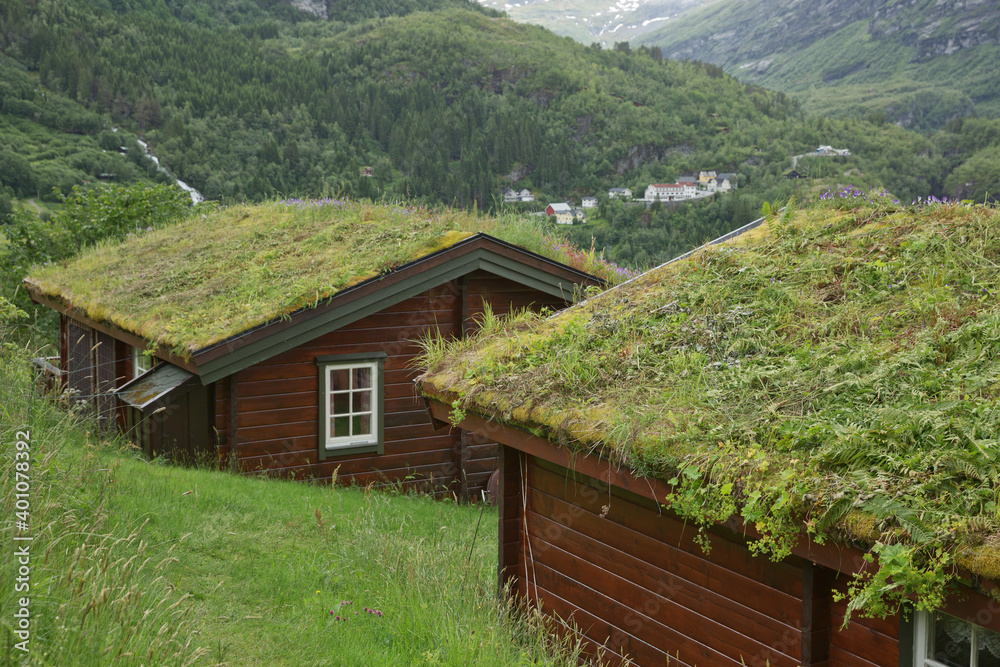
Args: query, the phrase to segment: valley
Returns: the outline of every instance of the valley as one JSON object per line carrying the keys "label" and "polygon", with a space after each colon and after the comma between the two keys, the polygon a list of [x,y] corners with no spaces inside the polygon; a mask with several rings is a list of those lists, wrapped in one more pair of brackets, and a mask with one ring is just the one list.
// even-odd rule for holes
{"label": "valley", "polygon": [[[456,0],[435,2],[340,3],[324,17],[317,4],[236,0],[226,5],[166,0],[135,0],[119,5],[56,0],[33,9],[15,0],[0,0],[5,21],[0,32],[0,216],[34,212],[28,200],[56,209],[74,187],[93,188],[109,173],[117,183],[182,181],[212,201],[224,204],[273,198],[326,196],[422,202],[495,212],[503,206],[502,189],[529,190],[543,203],[575,200],[620,186],[643,192],[650,183],[669,184],[710,164],[716,171],[735,174],[740,189],[722,200],[638,213],[605,210],[581,245],[595,244],[615,263],[637,267],[659,262],[752,220],[765,202],[809,199],[838,185],[884,186],[904,200],[930,196],[980,199],[998,191],[997,121],[957,116],[932,134],[905,131],[882,111],[821,115],[791,95],[743,81],[739,65],[767,59],[780,40],[752,39],[730,68],[667,57],[723,56],[734,40],[710,40],[713,50],[693,40],[678,46],[577,44],[540,27],[517,23],[488,8]],[[788,180],[791,158],[825,144],[852,147],[852,156],[835,169],[815,169],[808,180]],[[615,5],[615,19],[633,25],[652,4]],[[728,4],[717,2],[706,8],[724,28]],[[171,170],[160,173],[144,145]],[[873,74],[870,68],[841,77],[848,81]],[[847,11],[836,25],[854,26]],[[116,126],[135,138],[120,142]]]}

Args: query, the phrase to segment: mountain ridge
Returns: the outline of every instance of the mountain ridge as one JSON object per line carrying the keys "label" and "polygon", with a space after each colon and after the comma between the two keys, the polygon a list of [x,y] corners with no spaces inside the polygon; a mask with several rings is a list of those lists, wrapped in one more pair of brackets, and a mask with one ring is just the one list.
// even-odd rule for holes
{"label": "mountain ridge", "polygon": [[[797,0],[723,0],[710,8],[691,12],[666,27],[640,37],[640,43],[661,48],[667,57],[699,59],[719,65],[739,78],[797,95],[808,111],[843,113],[884,113],[889,121],[920,130],[939,129],[950,119],[974,113],[1000,116],[1000,90],[993,81],[1000,72],[1000,7],[986,0],[893,0],[875,8],[862,0],[822,0],[811,4]],[[937,113],[927,113],[935,105],[942,107]]]}

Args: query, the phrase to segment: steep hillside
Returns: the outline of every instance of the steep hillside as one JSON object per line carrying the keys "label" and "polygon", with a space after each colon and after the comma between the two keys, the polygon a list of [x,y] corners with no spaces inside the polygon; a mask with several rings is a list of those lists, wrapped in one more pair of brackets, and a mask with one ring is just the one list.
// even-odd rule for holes
{"label": "steep hillside", "polygon": [[665,178],[672,172],[710,167],[731,172],[757,153],[756,138],[787,135],[786,120],[797,115],[794,105],[780,95],[746,87],[713,68],[579,46],[540,29],[464,9],[423,12],[348,25],[330,21],[270,22],[251,26],[203,28],[172,15],[162,3],[122,12],[101,11],[85,3],[56,1],[30,12],[13,0],[0,0],[5,13],[3,53],[35,78],[32,96],[55,90],[106,120],[143,132],[153,150],[185,180],[213,199],[236,200],[282,195],[413,196],[482,207],[490,204],[503,185],[519,185],[559,199],[621,183],[622,178]]}
{"label": "steep hillside", "polygon": [[[444,2],[434,12],[416,11],[402,0],[384,6],[405,15],[342,22],[276,2],[133,0],[100,3],[54,0],[28,5],[17,0],[0,0],[0,65],[10,83],[0,87],[0,120],[34,138],[0,158],[0,194],[17,199],[68,188],[113,169],[124,180],[156,176],[142,151],[129,149],[120,157],[117,128],[139,134],[174,173],[210,198],[227,203],[270,198],[332,196],[379,199],[411,199],[483,209],[499,207],[501,187],[527,188],[537,196],[536,211],[549,202],[574,201],[624,185],[641,193],[650,182],[668,183],[685,173],[707,170],[737,173],[738,190],[706,201],[658,210],[602,208],[595,223],[574,231],[581,245],[599,244],[613,261],[632,265],[658,262],[753,219],[764,202],[816,196],[829,185],[884,185],[902,199],[959,193],[977,197],[997,191],[992,125],[956,123],[943,141],[908,132],[887,123],[809,118],[786,95],[739,82],[714,65],[664,59],[656,49],[586,46],[458,2]],[[783,177],[795,155],[812,151],[822,143],[851,149],[851,159],[825,162],[809,174],[822,180],[790,181]],[[57,103],[66,119],[86,119],[86,123],[54,121],[43,111]],[[378,5],[337,4],[350,17]],[[63,167],[53,179],[51,161]],[[101,159],[84,163],[80,154]]]}
{"label": "steep hillside", "polygon": [[1000,116],[1000,88],[995,84],[1000,70],[1000,5],[979,0],[893,0],[875,4],[858,0],[822,0],[816,3],[799,0],[726,0],[687,15],[640,38],[641,43],[660,46],[667,57],[698,59],[716,64],[742,79],[797,95],[807,110],[838,114],[859,112],[884,115],[891,122],[921,130],[941,128],[949,119],[970,114]]}
{"label": "steep hillside", "polygon": [[64,194],[68,194],[74,185],[86,185],[102,179],[123,183],[163,179],[132,134],[111,132],[107,118],[53,91],[40,88],[36,77],[18,67],[16,62],[0,56],[0,223],[12,212],[12,201],[21,200],[31,210],[42,211]]}

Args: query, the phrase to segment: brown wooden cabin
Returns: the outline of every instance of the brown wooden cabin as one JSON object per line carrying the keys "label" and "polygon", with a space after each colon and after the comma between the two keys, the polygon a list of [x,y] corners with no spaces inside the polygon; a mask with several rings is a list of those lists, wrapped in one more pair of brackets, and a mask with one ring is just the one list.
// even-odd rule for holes
{"label": "brown wooden cabin", "polygon": [[602,284],[595,277],[484,234],[478,234],[447,248],[427,255],[385,274],[342,290],[325,302],[241,333],[183,359],[160,347],[154,368],[142,354],[149,342],[127,331],[96,321],[28,286],[35,300],[61,312],[61,363],[67,387],[95,406],[103,422],[128,430],[148,455],[180,460],[207,459],[237,465],[241,470],[301,478],[330,478],[335,472],[342,482],[410,485],[467,496],[481,492],[495,468],[496,444],[465,432],[437,432],[413,387],[418,339],[436,335],[458,338],[474,327],[487,304],[498,316],[520,308],[563,308],[583,286]]}
{"label": "brown wooden cabin", "polygon": [[[641,666],[852,667],[935,667],[1000,665],[1000,603],[987,592],[996,590],[995,583],[970,576],[975,585],[948,599],[942,615],[911,611],[907,618],[870,619],[854,614],[846,628],[842,628],[847,601],[834,601],[831,590],[845,591],[852,575],[867,566],[862,551],[847,545],[801,542],[791,556],[778,563],[752,554],[746,545],[754,530],[734,519],[709,529],[709,553],[694,541],[698,530],[657,504],[671,489],[663,480],[638,477],[608,460],[572,451],[522,429],[468,413],[460,425],[476,436],[500,442],[498,584],[580,631],[592,653],[613,664],[628,662]],[[431,411],[442,423],[450,418],[451,406],[432,399]],[[969,654],[973,640],[979,649]]]}

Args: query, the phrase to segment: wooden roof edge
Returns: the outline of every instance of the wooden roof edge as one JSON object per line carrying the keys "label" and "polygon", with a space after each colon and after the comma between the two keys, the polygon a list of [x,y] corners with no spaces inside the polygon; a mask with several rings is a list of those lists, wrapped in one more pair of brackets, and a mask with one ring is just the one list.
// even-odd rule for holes
{"label": "wooden roof edge", "polygon": [[316,337],[326,331],[335,329],[459,276],[481,268],[506,278],[572,301],[577,287],[582,283],[602,286],[606,284],[602,279],[480,232],[444,249],[430,253],[387,272],[341,290],[316,307],[306,306],[286,316],[275,318],[194,352],[192,358],[201,371],[202,381],[207,384]]}
{"label": "wooden roof edge", "polygon": [[[607,281],[599,277],[550,258],[541,255],[521,246],[508,242],[484,232],[478,232],[464,241],[468,242],[477,239],[483,239],[502,247],[506,248],[519,255],[533,258],[541,264],[549,267],[552,271],[579,278],[579,282],[587,282],[597,286],[607,286]],[[445,252],[460,244],[456,244],[437,252]]]}
{"label": "wooden roof edge", "polygon": [[[110,336],[131,346],[145,350],[150,348],[150,341],[139,335],[110,323],[92,319],[81,310],[55,297],[43,293],[38,285],[26,277],[22,281],[32,301],[52,309],[69,318]],[[197,365],[191,361],[175,354],[170,348],[161,344],[156,344],[153,349],[156,356],[161,359],[197,375],[199,371]]]}
{"label": "wooden roof edge", "polygon": [[[572,450],[533,433],[522,425],[500,421],[488,415],[466,410],[455,426],[487,437],[494,441],[645,498],[658,504],[675,489],[662,478],[641,477],[614,461],[585,452]],[[865,560],[866,551],[858,546],[829,540],[821,544],[811,540],[807,534],[801,533],[791,555],[849,576],[876,572],[878,559],[871,562]],[[418,390],[433,421],[438,428],[453,425],[453,402],[459,395],[434,385],[424,377],[417,379]],[[957,573],[959,579],[968,583],[963,587],[991,599],[1000,595],[1000,584],[981,574],[959,567]],[[940,611],[961,617],[975,616],[977,610],[982,608],[982,601],[959,595],[950,595]],[[754,539],[761,537],[755,526],[734,515],[716,525]]]}

